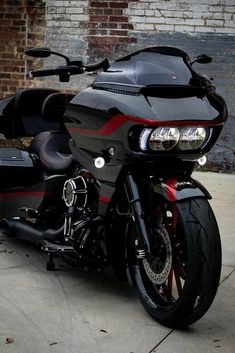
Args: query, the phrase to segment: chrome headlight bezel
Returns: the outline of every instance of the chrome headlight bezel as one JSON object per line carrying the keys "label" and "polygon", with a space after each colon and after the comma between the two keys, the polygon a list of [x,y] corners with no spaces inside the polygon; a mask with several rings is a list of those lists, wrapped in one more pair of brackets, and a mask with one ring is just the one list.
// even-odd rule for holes
{"label": "chrome headlight bezel", "polygon": [[194,126],[190,127],[186,127],[181,130],[180,137],[178,144],[179,149],[182,151],[191,151],[198,150],[204,143],[206,139],[207,134],[205,128],[200,126]]}
{"label": "chrome headlight bezel", "polygon": [[[192,152],[200,150],[206,143],[208,141],[209,131],[208,127],[197,125],[189,126],[159,126],[155,128],[143,128],[139,136],[139,146],[141,151],[158,152],[165,152],[169,151],[182,152]],[[184,143],[187,146],[183,146]]]}
{"label": "chrome headlight bezel", "polygon": [[178,142],[180,137],[180,133],[177,127],[159,127],[152,131],[152,132],[149,137],[149,146],[151,150],[156,151],[167,151],[172,149],[176,146]]}

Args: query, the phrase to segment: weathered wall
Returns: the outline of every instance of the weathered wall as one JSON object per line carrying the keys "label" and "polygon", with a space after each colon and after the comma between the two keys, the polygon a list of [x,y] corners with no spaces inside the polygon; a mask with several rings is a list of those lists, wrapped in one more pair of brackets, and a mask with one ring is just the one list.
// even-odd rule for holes
{"label": "weathered wall", "polygon": [[193,0],[165,1],[161,0],[157,1],[146,1],[140,0],[137,2],[130,2],[126,12],[133,27],[132,36],[137,39],[136,44],[129,45],[129,51],[137,50],[145,46],[152,45],[170,45],[179,47],[189,53],[192,58],[200,53],[204,53],[213,57],[213,63],[209,65],[195,65],[196,69],[213,78],[218,91],[226,99],[230,117],[226,125],[221,138],[208,156],[209,160],[206,168],[213,169],[217,169],[225,171],[235,171],[235,158],[234,154],[235,150],[235,0]]}
{"label": "weathered wall", "polygon": [[26,81],[26,71],[28,66],[32,67],[36,67],[39,62],[26,59],[24,52],[26,47],[36,46],[40,46],[44,45],[45,27],[45,6],[42,0],[1,0],[0,5],[0,64],[1,68],[0,75],[0,97],[2,98],[12,95],[18,89],[39,84],[36,80],[35,82]]}

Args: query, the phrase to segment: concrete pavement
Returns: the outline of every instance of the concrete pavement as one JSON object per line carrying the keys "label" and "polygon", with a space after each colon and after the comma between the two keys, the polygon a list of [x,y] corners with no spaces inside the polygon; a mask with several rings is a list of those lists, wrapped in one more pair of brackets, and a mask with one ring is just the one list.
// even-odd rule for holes
{"label": "concrete pavement", "polygon": [[[0,352],[25,353],[146,353],[152,352],[167,353],[189,353],[198,352],[202,353],[213,352],[233,353],[235,349],[235,195],[235,175],[226,175],[211,173],[195,173],[194,177],[203,183],[211,193],[214,198],[211,203],[217,218],[221,232],[223,251],[223,264],[221,282],[216,298],[211,308],[203,318],[186,330],[182,331],[172,330],[162,326],[149,317],[140,304],[133,289],[126,284],[117,282],[110,270],[99,276],[87,273],[75,271],[65,264],[56,262],[60,270],[55,272],[47,272],[45,266],[45,255],[29,244],[23,243],[13,239],[3,241],[0,248]],[[7,337],[12,337],[15,342],[8,344],[4,343]]]}

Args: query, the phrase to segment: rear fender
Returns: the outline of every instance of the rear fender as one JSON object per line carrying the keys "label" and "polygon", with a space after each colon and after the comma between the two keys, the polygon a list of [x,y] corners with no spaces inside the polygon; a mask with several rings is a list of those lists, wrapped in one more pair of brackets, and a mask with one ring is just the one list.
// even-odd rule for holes
{"label": "rear fender", "polygon": [[201,198],[212,199],[211,195],[201,183],[197,181],[190,177],[181,177],[173,176],[175,177],[157,178],[152,181],[153,191],[161,195],[166,199],[171,202],[176,202],[192,198]]}

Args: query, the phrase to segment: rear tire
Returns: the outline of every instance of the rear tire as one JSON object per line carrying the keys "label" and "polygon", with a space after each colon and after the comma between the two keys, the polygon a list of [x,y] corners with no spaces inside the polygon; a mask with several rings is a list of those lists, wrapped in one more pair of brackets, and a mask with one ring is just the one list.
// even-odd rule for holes
{"label": "rear tire", "polygon": [[128,233],[128,261],[130,273],[140,299],[147,312],[160,323],[175,328],[181,328],[193,323],[202,317],[209,308],[215,296],[219,283],[221,267],[221,246],[218,228],[212,209],[206,199],[189,199],[179,203],[171,203],[163,199],[161,205],[150,206],[150,210],[146,211],[146,223],[149,231],[153,251],[150,259],[137,259],[138,244],[135,225]]}

